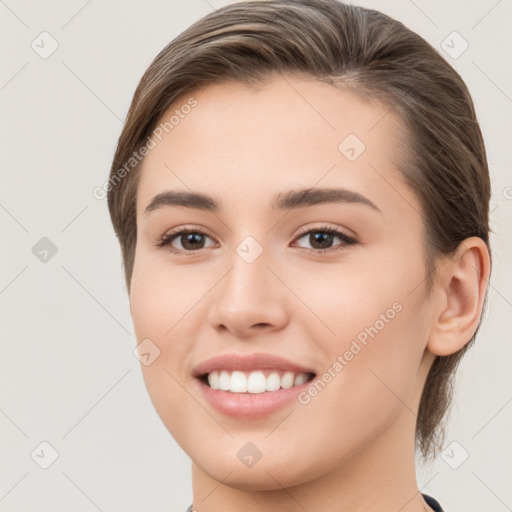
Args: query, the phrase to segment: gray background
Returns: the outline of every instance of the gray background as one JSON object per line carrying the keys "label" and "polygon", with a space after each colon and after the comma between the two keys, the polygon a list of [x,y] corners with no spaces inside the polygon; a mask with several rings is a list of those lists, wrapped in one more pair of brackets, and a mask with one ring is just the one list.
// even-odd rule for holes
{"label": "gray background", "polygon": [[[0,511],[184,511],[191,501],[190,462],[163,426],[146,393],[138,360],[133,356],[135,342],[121,268],[120,251],[109,221],[106,201],[93,198],[92,190],[106,181],[114,148],[137,81],[159,50],[194,21],[228,2],[192,1],[75,0],[62,2],[48,0],[0,1],[1,74],[0,83],[2,157],[0,198],[1,246],[0,305],[1,316],[0,399]],[[493,184],[492,215],[494,264],[488,310],[476,345],[461,366],[444,457],[428,467],[420,467],[418,476],[421,489],[438,498],[447,512],[503,512],[512,508],[510,478],[512,405],[510,328],[512,315],[511,258],[512,180],[511,171],[511,0],[461,1],[385,0],[355,2],[381,10],[400,20],[427,39],[455,66],[471,89],[486,142]],[[470,45],[458,58],[448,57],[441,46],[445,40],[458,54],[465,43],[451,33],[456,30]],[[52,465],[52,449],[41,442],[49,443],[59,455]],[[59,45],[54,53],[46,56],[55,42]]]}

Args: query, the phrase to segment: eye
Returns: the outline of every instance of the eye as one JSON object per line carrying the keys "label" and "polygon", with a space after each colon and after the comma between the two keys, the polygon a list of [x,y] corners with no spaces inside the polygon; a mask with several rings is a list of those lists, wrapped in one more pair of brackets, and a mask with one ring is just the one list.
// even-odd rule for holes
{"label": "eye", "polygon": [[[209,247],[205,245],[206,238],[212,240],[205,232],[199,229],[191,228],[183,228],[167,233],[158,241],[156,245],[161,248],[164,248],[172,252],[179,253],[189,253]],[[176,247],[176,245],[180,245],[182,247]]]}
{"label": "eye", "polygon": [[[357,243],[357,241],[343,232],[323,225],[322,227],[307,230],[295,238],[299,240],[308,236],[307,240],[312,246],[311,250],[316,253],[331,252],[344,249],[348,245],[352,245]],[[333,242],[336,237],[342,241],[333,247]]]}
{"label": "eye", "polygon": [[[215,244],[205,245],[206,240],[214,240],[202,230],[190,227],[185,227],[167,233],[160,239],[156,243],[157,247],[166,249],[171,252],[188,254],[210,247]],[[307,240],[311,244],[311,248],[303,247],[317,253],[331,252],[343,249],[348,245],[356,244],[357,241],[343,232],[326,226],[321,227],[304,231],[297,236],[294,240],[299,240],[308,236]],[[337,238],[342,242],[333,246],[334,238]]]}

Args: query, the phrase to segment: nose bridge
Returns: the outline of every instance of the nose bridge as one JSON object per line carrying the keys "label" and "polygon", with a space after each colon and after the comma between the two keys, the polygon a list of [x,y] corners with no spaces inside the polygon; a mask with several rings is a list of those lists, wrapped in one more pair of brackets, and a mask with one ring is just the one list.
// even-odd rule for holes
{"label": "nose bridge", "polygon": [[210,313],[210,322],[214,325],[223,325],[237,334],[241,335],[252,326],[264,324],[276,327],[285,321],[285,309],[281,295],[277,289],[279,285],[278,281],[268,267],[272,265],[272,258],[270,252],[257,240],[251,236],[247,236],[236,247],[229,261],[230,270],[225,277],[222,284],[214,298],[214,304]]}
{"label": "nose bridge", "polygon": [[234,302],[231,307],[236,306],[235,309],[243,309],[244,305],[249,306],[251,302],[263,299],[268,292],[268,286],[264,286],[271,273],[266,267],[269,263],[270,255],[260,242],[252,236],[247,236],[235,248],[234,253],[230,259],[231,270],[228,275],[223,295]]}

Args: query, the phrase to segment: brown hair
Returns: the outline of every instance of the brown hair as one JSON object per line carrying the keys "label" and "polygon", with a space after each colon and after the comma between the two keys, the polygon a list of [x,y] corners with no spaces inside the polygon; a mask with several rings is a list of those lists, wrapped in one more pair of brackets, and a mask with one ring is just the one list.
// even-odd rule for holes
{"label": "brown hair", "polygon": [[[490,195],[490,182],[484,144],[470,95],[461,77],[426,41],[399,22],[377,11],[340,3],[335,0],[266,0],[231,4],[200,19],[172,41],[158,54],[142,77],[135,92],[116,150],[111,169],[108,190],[108,205],[113,225],[121,246],[127,288],[130,289],[136,242],[136,198],[140,167],[138,160],[128,172],[125,165],[144,144],[168,108],[178,97],[199,87],[232,81],[253,85],[274,74],[296,74],[333,83],[366,98],[376,98],[394,110],[405,125],[403,147],[407,148],[407,164],[401,171],[406,181],[419,198],[424,218],[427,282],[430,290],[436,273],[436,256],[452,254],[464,239],[473,236],[482,238],[489,248],[488,214]],[[455,354],[436,358],[427,378],[420,404],[416,429],[417,444],[425,458],[437,453],[443,442],[442,420],[451,400],[451,379],[462,356],[476,336],[476,331],[469,343]]]}

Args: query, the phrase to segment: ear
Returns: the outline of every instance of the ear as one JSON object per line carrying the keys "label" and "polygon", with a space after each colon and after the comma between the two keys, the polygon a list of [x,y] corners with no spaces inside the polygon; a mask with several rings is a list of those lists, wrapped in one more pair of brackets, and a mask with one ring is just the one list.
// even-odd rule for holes
{"label": "ear", "polygon": [[490,274],[490,257],[488,249],[484,241],[477,237],[470,237],[460,243],[455,253],[438,267],[438,276],[435,288],[435,303],[439,305],[435,310],[434,323],[427,346],[428,350],[435,355],[444,356],[455,353],[470,341],[478,326],[481,316]]}

